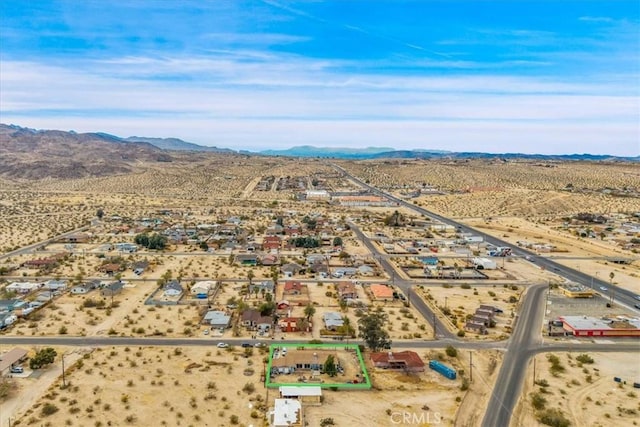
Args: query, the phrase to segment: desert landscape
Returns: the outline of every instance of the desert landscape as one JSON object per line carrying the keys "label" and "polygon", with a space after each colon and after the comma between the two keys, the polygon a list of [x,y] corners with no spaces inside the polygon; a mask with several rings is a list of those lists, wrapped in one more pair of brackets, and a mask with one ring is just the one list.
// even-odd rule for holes
{"label": "desert landscape", "polygon": [[[415,352],[425,365],[434,359],[452,367],[458,377],[451,381],[428,367],[416,373],[376,368],[366,345],[361,348],[372,383],[372,390],[323,390],[321,405],[302,405],[306,425],[395,424],[396,417],[411,417],[424,425],[478,426],[490,398],[516,318],[531,285],[554,285],[547,322],[564,313],[580,312],[582,305],[566,302],[557,287],[567,283],[558,272],[541,267],[521,256],[491,256],[492,246],[458,231],[406,206],[374,198],[326,161],[211,153],[197,155],[184,164],[185,153],[173,153],[170,164],[140,163],[136,171],[99,176],[20,179],[13,187],[4,179],[0,192],[0,280],[4,300],[28,303],[1,333],[6,338],[80,337],[143,340],[134,345],[53,346],[58,354],[51,365],[4,380],[3,425],[149,425],[160,419],[163,425],[270,425],[278,388],[264,388],[268,345],[274,342],[331,342],[337,339],[364,344],[360,333],[370,315],[378,312],[392,353]],[[636,233],[630,231],[640,208],[639,198],[601,191],[610,188],[638,188],[637,174],[630,165],[597,163],[588,176],[582,163],[500,163],[493,161],[334,161],[355,176],[410,202],[506,241],[514,248],[535,248],[537,255],[640,294]],[[436,346],[430,316],[408,299],[408,285],[451,335],[465,345],[497,343],[495,349],[458,350]],[[531,393],[541,393],[526,383],[516,414],[519,425],[535,425],[540,409],[531,409]],[[583,397],[571,404],[586,405],[583,383],[572,384],[569,371],[560,378],[545,376],[548,391],[567,386]],[[600,400],[619,425],[632,421],[633,405],[616,409]],[[583,419],[579,412],[563,412],[573,424],[605,425],[606,417]],[[594,352],[598,371],[588,372],[599,386],[605,378],[605,356]],[[604,226],[577,218],[584,212],[609,218]],[[215,327],[206,320],[213,311],[229,318],[226,325]],[[487,306],[492,311],[480,330],[471,325]],[[154,235],[164,236],[161,250],[144,246]],[[539,374],[549,368],[545,352],[536,356]],[[144,345],[144,340],[177,339],[168,346]],[[32,359],[42,345],[23,345]],[[176,392],[169,396],[157,391],[168,386]],[[564,355],[570,369],[578,363]],[[24,293],[22,283],[37,285]],[[63,356],[66,364],[65,379],[61,377]],[[190,292],[206,285],[203,295]],[[477,257],[488,269],[477,269]],[[634,314],[622,306],[617,313]],[[175,294],[166,286],[175,281]],[[628,371],[630,385],[636,372]]]}

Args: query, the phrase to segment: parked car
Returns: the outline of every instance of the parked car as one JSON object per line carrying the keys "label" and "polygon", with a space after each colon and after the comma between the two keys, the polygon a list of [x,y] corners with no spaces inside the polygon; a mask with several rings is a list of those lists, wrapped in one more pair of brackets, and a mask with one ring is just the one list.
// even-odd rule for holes
{"label": "parked car", "polygon": [[245,348],[249,347],[253,347],[252,344],[248,343],[244,342],[246,343],[242,343],[241,346]]}
{"label": "parked car", "polygon": [[602,287],[601,285],[600,290],[605,291],[609,290],[608,289],[607,287],[603,286]]}
{"label": "parked car", "polygon": [[203,333],[205,334],[203,335],[208,335],[209,333],[209,329],[205,329]]}
{"label": "parked car", "polygon": [[11,367],[10,372],[13,373],[23,373],[24,371],[23,367],[19,366],[14,366],[16,367]]}
{"label": "parked car", "polygon": [[637,309],[640,309],[640,304],[636,304],[633,306]]}
{"label": "parked car", "polygon": [[256,342],[255,347],[263,347],[267,345],[264,343],[257,343]]}
{"label": "parked car", "polygon": [[218,348],[226,348],[230,346],[228,344],[223,342],[219,342],[217,345]]}

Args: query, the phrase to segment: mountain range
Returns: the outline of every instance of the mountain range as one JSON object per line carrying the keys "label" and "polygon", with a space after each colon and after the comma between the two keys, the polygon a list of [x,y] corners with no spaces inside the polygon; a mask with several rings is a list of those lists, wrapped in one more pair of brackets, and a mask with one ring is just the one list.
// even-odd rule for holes
{"label": "mountain range", "polygon": [[388,147],[342,148],[317,147],[305,145],[282,150],[266,150],[258,152],[203,146],[174,138],[129,137],[123,138],[105,133],[77,133],[73,131],[38,130],[12,125],[0,124],[0,176],[12,178],[38,179],[47,177],[58,178],[76,178],[90,176],[102,176],[133,171],[141,162],[156,163],[173,162],[178,155],[182,159],[191,152],[275,156],[354,159],[469,159],[473,158],[492,159],[572,160],[593,161],[640,161],[640,157],[618,157],[606,155],[575,154],[559,155],[508,153],[456,152],[434,150],[396,150]]}

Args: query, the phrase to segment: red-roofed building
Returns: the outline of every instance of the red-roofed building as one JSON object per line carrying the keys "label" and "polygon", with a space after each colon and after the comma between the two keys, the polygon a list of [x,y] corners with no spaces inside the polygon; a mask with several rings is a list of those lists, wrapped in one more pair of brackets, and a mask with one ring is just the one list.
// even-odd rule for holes
{"label": "red-roofed building", "polygon": [[265,236],[263,240],[262,248],[265,250],[281,249],[282,242],[281,238],[278,236]]}
{"label": "red-roofed building", "polygon": [[425,369],[425,364],[416,352],[410,351],[403,351],[401,352],[377,352],[371,354],[371,361],[376,368],[408,372],[423,372]]}
{"label": "red-roofed building", "polygon": [[389,287],[385,285],[379,284],[372,284],[369,288],[371,292],[374,299],[377,300],[393,300],[393,290]]}

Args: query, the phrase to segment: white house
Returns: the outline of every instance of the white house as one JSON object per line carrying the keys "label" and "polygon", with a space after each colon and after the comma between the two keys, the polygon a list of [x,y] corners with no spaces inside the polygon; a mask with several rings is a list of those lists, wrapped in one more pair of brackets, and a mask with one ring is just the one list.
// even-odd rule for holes
{"label": "white house", "polygon": [[36,289],[42,288],[42,284],[30,282],[14,282],[6,286],[5,290],[8,291],[15,292],[21,294],[25,294],[31,292]]}
{"label": "white house", "polygon": [[45,282],[43,288],[48,290],[57,291],[62,291],[66,290],[67,284],[68,283],[64,280],[47,280],[49,281]]}
{"label": "white house", "polygon": [[197,298],[207,298],[209,291],[216,286],[216,282],[212,281],[201,281],[195,283],[190,290],[191,294]]}
{"label": "white house", "polygon": [[303,426],[303,421],[302,406],[300,400],[290,399],[275,399],[274,410],[269,412],[269,421],[271,427],[280,427]]}

